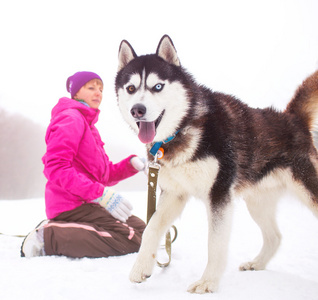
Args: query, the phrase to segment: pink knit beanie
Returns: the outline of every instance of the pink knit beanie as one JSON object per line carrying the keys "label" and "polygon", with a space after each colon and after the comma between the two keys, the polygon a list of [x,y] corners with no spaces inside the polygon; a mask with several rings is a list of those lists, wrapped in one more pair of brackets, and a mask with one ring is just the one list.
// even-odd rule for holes
{"label": "pink knit beanie", "polygon": [[93,79],[98,79],[102,81],[102,80],[98,74],[92,72],[82,71],[83,72],[78,72],[68,78],[66,84],[66,88],[69,93],[71,93],[71,97],[72,99],[81,88],[83,86],[88,82]]}

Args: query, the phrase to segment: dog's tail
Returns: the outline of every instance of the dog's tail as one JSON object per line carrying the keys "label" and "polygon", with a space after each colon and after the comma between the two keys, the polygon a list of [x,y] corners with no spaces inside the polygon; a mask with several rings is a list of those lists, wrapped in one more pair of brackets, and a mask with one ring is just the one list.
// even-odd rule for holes
{"label": "dog's tail", "polygon": [[303,81],[303,82],[296,91],[295,95],[286,108],[286,112],[290,113],[295,114],[299,117],[304,121],[308,128],[313,134],[318,131],[318,70],[316,72]]}

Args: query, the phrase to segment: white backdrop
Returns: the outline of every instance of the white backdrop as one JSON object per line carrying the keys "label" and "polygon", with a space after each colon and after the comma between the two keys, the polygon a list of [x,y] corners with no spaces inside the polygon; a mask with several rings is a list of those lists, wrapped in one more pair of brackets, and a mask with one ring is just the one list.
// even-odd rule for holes
{"label": "white backdrop", "polygon": [[244,0],[206,1],[202,0],[192,1],[185,0],[177,1],[166,0],[158,1],[137,0],[111,1],[96,0],[88,1],[77,0],[73,1],[58,0],[52,1],[32,0],[28,1],[19,0],[15,1],[1,1],[0,6],[0,108],[22,114],[46,127],[49,123],[51,110],[61,96],[68,96],[65,87],[66,77],[78,71],[87,70],[96,72],[103,78],[105,89],[98,128],[106,145],[106,149],[112,160],[117,161],[132,152],[144,156],[144,147],[123,121],[118,111],[114,89],[114,80],[117,68],[117,54],[119,45],[122,39],[127,39],[133,46],[137,54],[154,53],[162,34],[169,34],[174,42],[182,64],[192,73],[198,81],[216,90],[233,94],[254,107],[264,107],[272,105],[282,110],[303,79],[318,68],[318,2],[314,0],[272,0],[260,1]]}

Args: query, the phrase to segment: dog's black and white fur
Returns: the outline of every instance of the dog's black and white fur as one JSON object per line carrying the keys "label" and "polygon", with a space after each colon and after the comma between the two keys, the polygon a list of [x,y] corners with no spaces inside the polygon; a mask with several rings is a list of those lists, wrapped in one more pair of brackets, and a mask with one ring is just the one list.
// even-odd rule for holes
{"label": "dog's black and white fur", "polygon": [[[119,51],[119,67],[116,79],[116,91],[120,110],[123,116],[149,150],[155,142],[162,141],[176,134],[173,140],[163,145],[164,156],[159,162],[161,166],[159,181],[161,192],[159,204],[144,233],[139,253],[130,275],[131,282],[141,282],[146,280],[152,273],[160,240],[176,218],[180,215],[190,196],[202,199],[206,205],[209,226],[208,259],[206,268],[200,280],[191,285],[187,291],[198,293],[213,292],[217,290],[219,282],[226,265],[228,245],[231,227],[233,197],[242,196],[246,202],[249,211],[256,223],[260,226],[263,236],[263,246],[259,254],[252,260],[241,265],[239,270],[263,270],[277,250],[282,239],[275,218],[277,201],[284,190],[288,187],[318,218],[318,157],[312,134],[315,128],[315,120],[318,110],[318,72],[308,77],[298,89],[284,112],[279,112],[272,108],[262,109],[251,108],[232,96],[216,92],[196,83],[191,75],[182,67],[171,39],[165,35],[160,41],[155,54],[138,56],[127,41],[122,41]],[[153,160],[152,154],[148,159]]]}

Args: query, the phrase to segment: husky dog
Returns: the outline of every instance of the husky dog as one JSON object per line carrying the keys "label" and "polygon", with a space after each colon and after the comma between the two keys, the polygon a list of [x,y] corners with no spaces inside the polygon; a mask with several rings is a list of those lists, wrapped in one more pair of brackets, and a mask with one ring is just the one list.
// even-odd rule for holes
{"label": "husky dog", "polygon": [[139,283],[151,276],[156,259],[156,254],[161,238],[182,211],[191,196],[202,199],[206,205],[208,220],[208,262],[201,279],[190,286],[188,291],[195,293],[215,292],[225,268],[231,227],[233,197],[239,196],[244,198],[251,216],[260,227],[263,237],[263,246],[259,254],[252,260],[241,265],[239,270],[263,270],[280,245],[281,237],[275,218],[277,202],[282,192],[288,187],[318,218],[318,154],[313,142],[313,135],[318,115],[318,71],[306,79],[298,89],[284,112],[279,112],[272,108],[262,109],[252,109],[233,96],[213,91],[204,86],[197,84],[193,78],[181,65],[172,41],[166,34],[160,41],[155,54],[141,56],[137,56],[131,45],[125,39],[121,42],[119,52],[119,67],[115,82],[119,108],[124,118],[137,134],[140,140],[152,154],[147,157],[151,160],[161,144],[163,156],[159,161],[161,168],[159,178],[161,193],[157,209],[145,230],[137,259],[130,274],[130,281]]}

